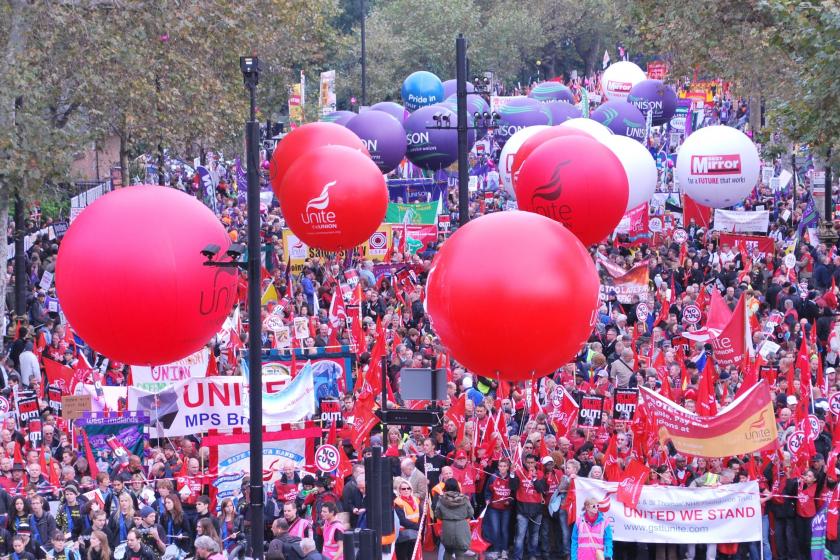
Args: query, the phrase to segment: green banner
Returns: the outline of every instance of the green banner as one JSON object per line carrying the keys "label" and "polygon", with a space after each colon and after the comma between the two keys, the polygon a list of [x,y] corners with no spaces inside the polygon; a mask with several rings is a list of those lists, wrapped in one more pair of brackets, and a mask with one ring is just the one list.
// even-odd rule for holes
{"label": "green banner", "polygon": [[385,223],[399,224],[436,225],[437,217],[438,201],[433,202],[417,204],[396,203],[390,202],[388,206],[385,219]]}

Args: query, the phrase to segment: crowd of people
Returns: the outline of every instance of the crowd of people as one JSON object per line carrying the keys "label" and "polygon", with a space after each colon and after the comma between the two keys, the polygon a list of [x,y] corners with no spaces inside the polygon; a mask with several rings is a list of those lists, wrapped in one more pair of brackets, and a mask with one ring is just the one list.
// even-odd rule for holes
{"label": "crowd of people", "polygon": [[[759,256],[722,242],[708,224],[684,223],[688,241],[678,244],[669,230],[638,246],[619,236],[590,249],[606,285],[610,281],[605,262],[625,270],[647,261],[650,271],[649,316],[638,313],[640,298],[622,302],[610,291],[600,304],[593,333],[574,361],[544,379],[521,383],[481,377],[459,366],[436,336],[423,305],[423,287],[431,262],[446,235],[415,252],[389,253],[390,271],[374,270],[373,261],[341,255],[313,256],[294,274],[282,243],[283,218],[276,203],[264,207],[261,231],[267,276],[278,294],[290,294],[283,316],[310,317],[313,336],[297,343],[305,351],[337,342],[354,350],[354,386],[341,394],[342,416],[335,442],[352,465],[352,473],[322,473],[310,465],[286,464],[278,482],[265,492],[266,543],[249,543],[249,488],[246,481],[236,498],[216,501],[210,489],[215,470],[201,435],[147,440],[144,452],[123,462],[104,449],[94,461],[46,397],[42,356],[75,368],[82,362],[101,367],[104,385],[124,386],[129,378],[129,366],[107,361],[77,339],[54,305],[55,291],[38,286],[44,272],[53,272],[60,239],[38,238],[26,254],[26,315],[9,317],[0,381],[7,408],[0,436],[0,555],[22,560],[50,558],[58,560],[149,560],[193,555],[205,560],[243,557],[253,546],[264,547],[268,560],[342,559],[342,533],[369,526],[364,456],[379,446],[392,465],[397,559],[411,560],[420,549],[439,557],[615,559],[772,558],[787,560],[811,558],[811,520],[830,503],[837,481],[835,434],[837,418],[828,401],[839,390],[840,330],[835,327],[840,258],[834,246],[806,238],[798,226],[807,205],[808,178],[780,193],[762,183],[742,206],[770,209],[772,250]],[[779,452],[752,456],[692,457],[636,431],[632,422],[612,419],[613,390],[647,386],[695,412],[701,375],[711,375],[715,401],[720,408],[731,402],[748,376],[743,367],[716,367],[710,343],[676,343],[690,327],[681,316],[688,305],[699,305],[705,316],[716,294],[732,309],[745,297],[755,349],[773,343],[757,376],[770,383],[779,435]],[[756,542],[687,545],[614,541],[609,521],[592,500],[575,503],[575,478],[604,479],[611,442],[621,468],[633,457],[648,468],[646,484],[686,487],[715,487],[756,479],[761,489],[763,538]],[[440,403],[447,419],[438,427],[376,425],[365,434],[354,433],[354,416],[379,397],[366,373],[376,366],[376,341],[383,337],[394,406],[411,406],[399,394],[402,367],[447,367],[448,397]],[[234,242],[246,239],[246,214],[232,167],[217,166],[216,210]],[[584,395],[604,395],[605,406],[597,428],[559,421],[553,402],[565,393],[579,402]],[[353,270],[360,286],[359,325],[332,323],[328,311],[334,294]],[[820,424],[808,459],[788,448],[788,437],[802,420],[803,401]],[[501,190],[475,193],[468,210],[473,217],[507,208],[506,194]],[[219,375],[240,375],[240,364],[222,341],[208,342]],[[16,418],[14,401],[27,390],[38,396],[40,424]],[[836,516],[825,540],[825,554],[840,554]],[[457,190],[451,187],[447,202],[453,224],[459,214]],[[398,269],[412,272],[410,283],[395,281]],[[277,341],[264,332],[263,349],[276,349]],[[203,197],[190,180],[176,186]],[[40,425],[40,442],[29,434],[32,425]],[[14,290],[11,262],[6,272]],[[247,343],[247,326],[239,336]]]}

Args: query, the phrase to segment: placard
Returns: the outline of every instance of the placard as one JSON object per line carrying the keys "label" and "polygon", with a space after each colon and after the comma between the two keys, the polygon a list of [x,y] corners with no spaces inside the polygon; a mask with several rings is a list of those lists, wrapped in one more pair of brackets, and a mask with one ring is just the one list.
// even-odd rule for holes
{"label": "placard", "polygon": [[600,395],[582,395],[580,406],[578,413],[578,425],[581,427],[598,427],[602,425],[602,414],[604,397]]}
{"label": "placard", "polygon": [[632,421],[638,402],[638,388],[616,388],[614,392],[614,398],[613,419],[624,421]]}
{"label": "placard", "polygon": [[65,420],[75,420],[82,417],[87,412],[91,411],[91,395],[88,394],[84,395],[64,395],[61,400],[61,406],[62,410],[61,415]]}
{"label": "placard", "polygon": [[320,417],[324,426],[328,423],[338,422],[342,421],[342,417],[340,405],[340,401],[333,399],[322,399],[320,402]]}

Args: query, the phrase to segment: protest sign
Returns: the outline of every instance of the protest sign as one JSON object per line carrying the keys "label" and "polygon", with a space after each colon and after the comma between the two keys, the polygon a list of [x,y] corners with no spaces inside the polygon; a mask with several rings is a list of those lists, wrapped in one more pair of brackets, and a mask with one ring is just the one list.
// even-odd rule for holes
{"label": "protest sign", "polygon": [[144,443],[148,436],[148,430],[149,418],[144,415],[129,412],[119,414],[112,413],[101,415],[97,413],[86,413],[76,421],[76,426],[82,428],[86,433],[95,457],[99,459],[103,453],[114,447],[108,443],[109,438],[114,437],[127,449],[130,454],[143,456]]}
{"label": "protest sign", "polygon": [[582,427],[599,427],[602,423],[602,414],[604,397],[600,395],[583,395],[581,399],[580,407],[578,411],[578,425]]}
{"label": "protest sign", "polygon": [[762,517],[758,483],[753,481],[716,487],[689,488],[655,485],[644,485],[636,507],[628,507],[616,499],[620,483],[578,477],[575,481],[576,504],[583,504],[587,498],[597,499],[600,510],[606,518],[611,520],[614,541],[684,544],[723,543],[761,541]]}
{"label": "protest sign", "polygon": [[633,296],[638,296],[641,301],[648,301],[650,292],[649,285],[649,268],[647,262],[634,267],[622,275],[618,276],[612,275],[613,271],[609,270],[611,277],[605,279],[606,284],[602,284],[600,287],[602,299],[606,300],[611,291],[615,291],[617,299],[620,303],[632,303]]}
{"label": "protest sign", "polygon": [[270,362],[273,371],[280,375],[291,376],[298,373],[309,360],[312,365],[317,404],[323,399],[339,399],[339,393],[345,386],[348,390],[352,390],[352,369],[355,356],[348,347],[344,347],[339,351],[320,349],[314,353],[307,352],[304,356],[301,350],[296,350],[296,370],[291,372],[292,361],[290,352],[279,352],[275,350],[263,355],[263,370]]}
{"label": "protest sign", "polygon": [[409,224],[421,224],[434,225],[437,219],[438,201],[410,204],[389,202],[384,222],[386,223]]}
{"label": "protest sign", "polygon": [[172,363],[153,367],[143,366],[131,366],[132,376],[132,385],[144,391],[155,392],[162,390],[172,383],[198,377],[205,377],[209,361],[209,351],[206,347],[187,357]]}
{"label": "protest sign", "polygon": [[721,233],[719,237],[719,246],[729,245],[734,251],[738,252],[743,248],[746,252],[754,261],[763,260],[768,256],[773,256],[775,249],[775,244],[772,238],[764,236],[743,235],[728,233]]}
{"label": "protest sign", "polygon": [[614,399],[613,418],[616,420],[628,421],[632,420],[638,403],[638,388],[616,388],[614,392]]}
{"label": "protest sign", "polygon": [[342,418],[340,405],[340,401],[332,399],[324,399],[320,401],[320,417],[324,425],[340,422]]}
{"label": "protest sign", "polygon": [[64,395],[62,398],[62,417],[66,420],[75,420],[82,417],[85,412],[90,412],[91,408],[91,395]]}
{"label": "protest sign", "polygon": [[769,389],[765,381],[761,380],[713,417],[702,417],[692,413],[668,399],[645,387],[640,388],[644,407],[662,443],[670,439],[679,453],[703,457],[725,457],[775,449],[778,445],[777,431]]}
{"label": "protest sign", "polygon": [[767,233],[769,225],[769,211],[732,211],[717,209],[714,214],[714,225],[713,229],[726,232],[756,232]]}
{"label": "protest sign", "polygon": [[630,245],[639,245],[650,242],[650,233],[654,230],[649,219],[649,211],[648,204],[645,203],[625,213],[615,230],[615,233],[627,235]]}
{"label": "protest sign", "polygon": [[[310,427],[298,430],[287,430],[263,433],[263,480],[267,489],[271,489],[283,473],[283,467],[290,462],[300,471],[313,463],[314,446],[311,441],[321,435],[321,429],[317,427]],[[250,452],[247,434],[236,436],[211,436],[205,439],[205,444],[211,448],[211,463],[218,465],[218,475],[213,484],[217,490],[217,501],[238,495],[244,475],[250,472]],[[222,437],[225,441],[234,440],[230,443],[215,442]]]}
{"label": "protest sign", "polygon": [[33,393],[28,391],[19,393],[16,401],[17,407],[19,425],[26,425],[29,421],[40,418],[40,415],[37,396]]}

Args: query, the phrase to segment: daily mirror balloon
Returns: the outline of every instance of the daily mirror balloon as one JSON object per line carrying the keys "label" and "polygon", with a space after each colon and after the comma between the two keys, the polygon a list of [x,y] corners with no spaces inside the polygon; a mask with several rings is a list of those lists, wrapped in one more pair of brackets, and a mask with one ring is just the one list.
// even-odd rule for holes
{"label": "daily mirror balloon", "polygon": [[591,119],[596,121],[602,124],[608,128],[615,134],[632,138],[640,142],[644,141],[646,126],[645,118],[639,110],[633,105],[625,101],[608,101],[597,108],[591,115]]}
{"label": "daily mirror balloon", "polygon": [[594,139],[583,136],[574,135],[551,139],[541,144],[523,162],[514,183],[518,208],[543,215],[561,223],[574,233],[586,246],[606,239],[620,221],[626,210],[629,189],[626,174],[620,162],[607,147]]}
{"label": "daily mirror balloon", "polygon": [[644,80],[633,86],[628,97],[627,101],[635,106],[646,117],[648,112],[652,112],[652,125],[660,126],[668,122],[675,112],[677,103],[677,95],[671,87],[666,85],[660,80],[650,80]]}
{"label": "daily mirror balloon", "polygon": [[515,133],[505,144],[500,153],[499,166],[500,179],[503,187],[509,195],[515,198],[515,193],[512,178],[513,163],[518,151],[526,140],[543,130],[548,130],[552,128],[546,125],[537,125],[535,126],[527,127]]}
{"label": "daily mirror balloon", "polygon": [[568,87],[558,82],[546,81],[535,85],[528,94],[528,97],[542,102],[557,101],[564,101],[571,104],[575,103],[574,95]]}
{"label": "daily mirror balloon", "polygon": [[298,158],[288,171],[281,186],[285,194],[281,201],[281,209],[288,226],[297,237],[310,246],[329,251],[336,251],[353,248],[368,239],[381,223],[387,210],[388,192],[384,178],[379,169],[368,156],[356,150],[342,146],[325,146],[311,150]]}
{"label": "daily mirror balloon", "polygon": [[597,140],[605,139],[613,134],[611,130],[595,120],[587,118],[574,118],[563,122],[563,123],[558,126],[572,128],[585,132]]}
{"label": "daily mirror balloon", "polygon": [[195,198],[175,189],[145,185],[118,189],[96,200],[73,221],[61,243],[56,266],[56,289],[67,320],[86,343],[112,360],[139,365],[160,365],[179,360],[201,349],[218,331],[237,299],[237,276],[235,269],[204,267],[205,257],[200,253],[207,245],[218,245],[221,259],[230,244],[230,239],[214,213]]}
{"label": "daily mirror balloon", "polygon": [[346,126],[358,136],[365,144],[372,160],[379,168],[382,173],[388,173],[397,167],[405,156],[407,144],[405,131],[402,124],[389,114],[382,111],[369,110],[361,113],[349,121]]}
{"label": "daily mirror balloon", "polygon": [[433,73],[426,71],[418,71],[409,75],[405,80],[402,87],[401,95],[406,108],[411,112],[413,112],[420,108],[441,102],[444,98],[444,89],[441,80]]}
{"label": "daily mirror balloon", "polygon": [[601,143],[611,150],[621,163],[627,176],[629,187],[629,193],[626,212],[651,200],[655,192],[658,177],[655,159],[641,143],[624,136],[614,135],[601,141]]}
{"label": "daily mirror balloon", "polygon": [[689,196],[700,204],[716,208],[725,208],[741,202],[751,193],[757,182],[760,170],[760,159],[756,146],[746,135],[734,128],[720,125],[703,127],[689,136],[680,148],[677,156],[676,171],[680,186]]}
{"label": "daily mirror balloon", "polygon": [[[466,368],[490,379],[525,380],[549,374],[572,359],[591,332],[598,299],[599,279],[593,262],[585,247],[562,225],[538,215],[514,211],[485,215],[458,229],[443,245],[434,260],[427,281],[427,308],[434,328],[455,359]],[[540,352],[514,351],[518,348],[540,348]],[[511,283],[511,271],[516,271],[517,281]]]}
{"label": "daily mirror balloon", "polygon": [[633,63],[628,61],[619,61],[609,66],[604,72],[602,76],[601,81],[603,92],[608,100],[625,100],[628,96],[633,86],[646,79],[646,74],[640,67]]}
{"label": "daily mirror balloon", "polygon": [[529,126],[542,125],[551,125],[551,113],[539,101],[525,97],[519,97],[512,100],[498,109],[499,119],[498,125],[495,131],[495,139],[502,147],[513,134]]}

